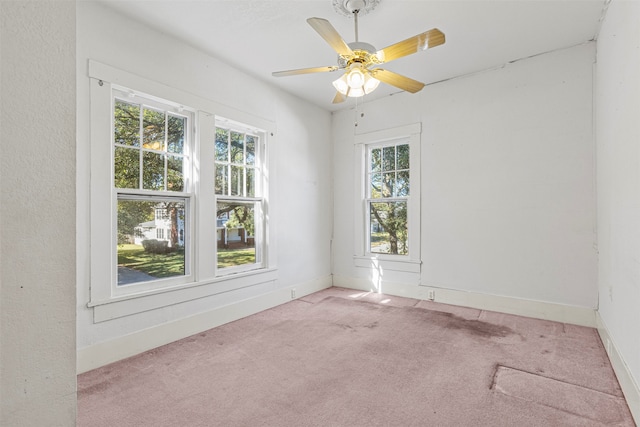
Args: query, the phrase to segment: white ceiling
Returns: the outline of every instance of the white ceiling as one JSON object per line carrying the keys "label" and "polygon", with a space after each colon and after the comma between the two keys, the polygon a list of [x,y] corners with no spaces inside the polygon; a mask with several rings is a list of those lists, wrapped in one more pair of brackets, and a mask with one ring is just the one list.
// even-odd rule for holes
{"label": "white ceiling", "polygon": [[[390,62],[383,67],[427,84],[496,67],[520,59],[587,42],[597,35],[606,0],[384,0],[380,0],[378,6],[368,14],[359,17],[359,40],[371,44],[379,49],[436,27],[446,34],[446,44]],[[279,87],[330,111],[353,106],[353,99],[338,105],[331,104],[335,91],[331,82],[340,76],[341,71],[276,78],[270,75],[275,71],[337,64],[337,55],[329,46],[305,21],[310,17],[321,17],[329,20],[346,42],[354,41],[354,20],[335,11],[331,0],[214,0],[202,1],[180,0],[132,0],[126,1],[104,0],[110,7],[132,18],[186,42],[257,78]],[[381,84],[375,92],[366,96],[365,101],[396,93],[398,89]]]}

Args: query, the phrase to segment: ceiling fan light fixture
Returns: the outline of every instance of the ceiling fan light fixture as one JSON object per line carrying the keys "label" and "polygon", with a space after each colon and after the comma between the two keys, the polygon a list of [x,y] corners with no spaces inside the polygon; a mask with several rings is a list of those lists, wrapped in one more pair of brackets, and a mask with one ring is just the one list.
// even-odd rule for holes
{"label": "ceiling fan light fixture", "polygon": [[363,87],[361,86],[362,87],[350,88],[348,93],[347,96],[350,97],[361,97],[365,95],[365,93]]}
{"label": "ceiling fan light fixture", "polygon": [[359,67],[355,67],[348,72],[347,79],[348,84],[351,89],[355,89],[363,86],[365,82],[365,74],[361,71]]}
{"label": "ceiling fan light fixture", "polygon": [[368,74],[367,74],[365,78],[365,82],[363,86],[363,87],[365,94],[368,94],[374,91],[378,86],[380,82],[380,81],[372,77]]}
{"label": "ceiling fan light fixture", "polygon": [[343,95],[347,95],[347,92],[348,94],[350,88],[347,82],[347,74],[345,73],[339,78],[334,81],[333,80],[333,85],[337,91],[341,93]]}
{"label": "ceiling fan light fixture", "polygon": [[358,66],[343,74],[340,78],[333,81],[333,85],[337,91],[343,95],[350,97],[361,97],[374,91],[379,85],[380,81],[371,76],[370,72],[361,70]]}

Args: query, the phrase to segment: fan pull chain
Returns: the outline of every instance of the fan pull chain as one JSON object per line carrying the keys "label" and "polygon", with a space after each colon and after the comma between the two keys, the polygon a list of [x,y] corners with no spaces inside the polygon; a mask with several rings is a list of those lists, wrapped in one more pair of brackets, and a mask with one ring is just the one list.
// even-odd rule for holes
{"label": "fan pull chain", "polygon": [[355,117],[355,122],[354,126],[357,127],[359,123],[358,122],[358,97],[356,97],[355,100],[355,113],[354,111]]}
{"label": "fan pull chain", "polygon": [[358,99],[360,98],[355,98],[355,121],[354,126],[356,127],[359,125],[358,118],[364,118],[365,114],[362,110],[359,114],[358,107]]}

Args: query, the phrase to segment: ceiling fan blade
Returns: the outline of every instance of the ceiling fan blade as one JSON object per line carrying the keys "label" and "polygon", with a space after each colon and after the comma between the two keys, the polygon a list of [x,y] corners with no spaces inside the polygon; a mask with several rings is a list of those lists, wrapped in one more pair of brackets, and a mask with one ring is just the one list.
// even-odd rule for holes
{"label": "ceiling fan blade", "polygon": [[272,76],[277,77],[290,76],[295,75],[315,73],[324,72],[330,72],[338,70],[340,68],[337,66],[328,66],[324,67],[316,67],[290,70],[274,72],[273,71]]}
{"label": "ceiling fan blade", "polygon": [[420,82],[404,76],[387,70],[381,69],[371,69],[371,75],[375,78],[385,83],[411,93],[415,93],[421,90],[425,85]]}
{"label": "ceiling fan blade", "polygon": [[342,94],[340,92],[336,92],[336,94],[332,102],[334,104],[342,103],[343,102],[346,100],[346,97]]}
{"label": "ceiling fan blade", "polygon": [[378,51],[376,54],[382,62],[388,62],[417,52],[423,50],[437,46],[445,43],[445,36],[439,29],[432,29],[415,36],[389,46]]}
{"label": "ceiling fan blade", "polygon": [[330,22],[322,18],[314,18],[316,17],[307,19],[307,21],[312,28],[340,55],[344,57],[353,56],[353,51],[347,44],[331,24]]}

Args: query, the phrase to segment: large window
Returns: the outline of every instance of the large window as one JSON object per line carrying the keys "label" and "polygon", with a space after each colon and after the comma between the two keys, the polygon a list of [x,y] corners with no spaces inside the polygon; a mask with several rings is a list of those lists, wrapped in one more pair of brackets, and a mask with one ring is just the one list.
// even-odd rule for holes
{"label": "large window", "polygon": [[113,107],[113,184],[117,201],[116,209],[117,225],[117,287],[173,278],[182,278],[190,274],[191,262],[189,250],[190,229],[189,212],[191,197],[191,137],[189,131],[191,127],[192,115],[170,104],[114,90]]}
{"label": "large window", "polygon": [[217,246],[217,267],[219,275],[258,268],[264,266],[263,259],[264,227],[263,221],[264,215],[262,160],[262,148],[260,132],[246,127],[240,124],[233,124],[226,121],[217,124],[215,134],[215,179]]}
{"label": "large window", "polygon": [[400,141],[388,144],[369,146],[367,150],[368,169],[366,174],[367,190],[367,222],[368,226],[367,241],[368,252],[378,254],[407,255],[409,251],[407,203],[410,192],[410,147],[408,141]]}
{"label": "large window", "polygon": [[273,177],[268,181],[267,149],[276,140],[274,123],[196,95],[90,60],[89,67],[91,97],[90,156],[90,183],[87,189],[90,200],[90,234],[85,243],[90,249],[90,300],[87,305],[94,309],[94,322],[100,322],[276,280],[277,247],[267,242],[274,226],[274,212],[269,205],[269,185],[273,185]]}

